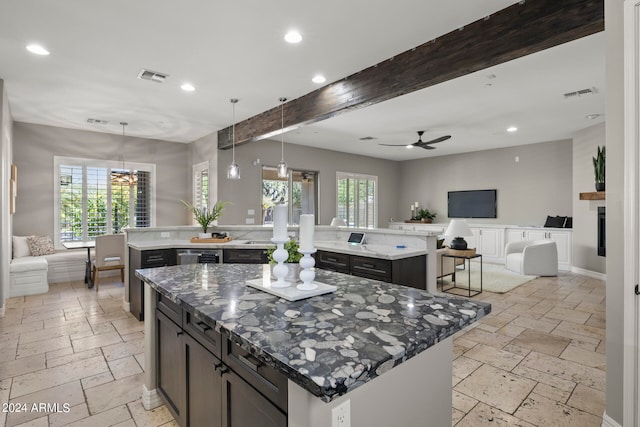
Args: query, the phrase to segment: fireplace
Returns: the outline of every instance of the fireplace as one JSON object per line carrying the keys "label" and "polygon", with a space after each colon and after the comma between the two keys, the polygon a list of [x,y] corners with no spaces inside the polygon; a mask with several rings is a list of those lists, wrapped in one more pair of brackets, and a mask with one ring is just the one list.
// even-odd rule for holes
{"label": "fireplace", "polygon": [[598,231],[598,236],[597,238],[598,246],[597,248],[599,256],[606,256],[606,222],[605,207],[598,207],[597,223]]}

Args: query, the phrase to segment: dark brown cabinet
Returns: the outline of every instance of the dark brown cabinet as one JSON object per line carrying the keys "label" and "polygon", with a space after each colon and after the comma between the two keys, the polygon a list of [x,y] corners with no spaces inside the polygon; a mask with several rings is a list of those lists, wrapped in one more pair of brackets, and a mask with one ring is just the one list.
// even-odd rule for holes
{"label": "dark brown cabinet", "polygon": [[233,263],[256,264],[264,264],[268,263],[267,253],[265,249],[224,249],[223,254],[223,263]]}
{"label": "dark brown cabinet", "polygon": [[335,271],[347,274],[351,273],[350,272],[350,256],[346,254],[324,251],[318,250],[315,255],[316,267],[328,270]]}
{"label": "dark brown cabinet", "polygon": [[227,339],[222,339],[221,335],[204,322],[199,321],[190,313],[157,292],[157,336],[158,342],[157,359],[158,391],[180,427],[287,427],[287,378],[252,355]]}
{"label": "dark brown cabinet", "polygon": [[316,267],[361,277],[422,289],[426,289],[426,256],[424,255],[394,260],[390,260],[324,251],[318,251],[315,255],[316,263]]}
{"label": "dark brown cabinet", "polygon": [[165,401],[167,407],[179,424],[184,425],[185,408],[184,395],[185,362],[183,358],[183,346],[182,329],[161,312],[158,310],[156,313],[157,353],[156,357],[157,369],[157,387],[159,393]]}
{"label": "dark brown cabinet", "polygon": [[144,320],[144,287],[142,281],[135,276],[135,270],[143,268],[163,267],[164,266],[175,265],[175,251],[171,249],[161,249],[141,251],[130,247],[129,252],[129,292],[130,312],[140,321]]}

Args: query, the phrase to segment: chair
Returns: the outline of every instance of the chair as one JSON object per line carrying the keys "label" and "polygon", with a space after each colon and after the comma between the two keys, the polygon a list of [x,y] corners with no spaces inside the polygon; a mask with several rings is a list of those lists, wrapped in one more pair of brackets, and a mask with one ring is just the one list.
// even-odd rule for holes
{"label": "chair", "polygon": [[512,242],[507,244],[505,250],[505,268],[511,271],[525,275],[546,276],[557,276],[558,270],[558,260],[557,247],[555,241],[545,240],[528,241]]}
{"label": "chair", "polygon": [[123,234],[112,234],[110,235],[102,235],[96,237],[95,254],[95,258],[92,263],[92,280],[95,286],[97,293],[98,289],[99,273],[101,271],[120,269],[122,283],[124,280],[124,256],[125,246]]}

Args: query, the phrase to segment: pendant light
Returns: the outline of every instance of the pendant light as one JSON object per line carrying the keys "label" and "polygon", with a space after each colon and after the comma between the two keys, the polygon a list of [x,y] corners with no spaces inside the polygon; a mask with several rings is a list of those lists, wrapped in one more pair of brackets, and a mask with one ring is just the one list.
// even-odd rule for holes
{"label": "pendant light", "polygon": [[233,113],[232,136],[232,163],[228,166],[227,173],[227,179],[240,179],[240,172],[239,165],[235,161],[235,105],[239,100],[233,97],[230,101],[233,107]]}
{"label": "pendant light", "polygon": [[284,104],[288,98],[282,97],[278,99],[281,103],[281,160],[277,167],[277,177],[284,178],[288,177],[288,168],[287,164],[284,160],[284,135],[283,137],[284,131]]}
{"label": "pendant light", "polygon": [[112,173],[112,183],[116,185],[127,185],[129,181],[128,177],[125,171],[125,126],[129,124],[125,122],[119,122],[122,127],[122,167],[120,172]]}

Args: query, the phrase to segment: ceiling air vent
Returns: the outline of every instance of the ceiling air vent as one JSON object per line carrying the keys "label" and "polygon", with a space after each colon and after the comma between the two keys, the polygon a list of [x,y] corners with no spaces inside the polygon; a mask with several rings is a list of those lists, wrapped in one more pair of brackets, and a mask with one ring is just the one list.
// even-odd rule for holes
{"label": "ceiling air vent", "polygon": [[107,120],[96,119],[92,118],[88,118],[87,121],[87,123],[92,124],[105,125],[109,123]]}
{"label": "ceiling air vent", "polygon": [[137,78],[145,80],[148,80],[160,83],[163,83],[169,76],[170,75],[166,74],[149,70],[143,69],[139,72]]}
{"label": "ceiling air vent", "polygon": [[572,92],[568,92],[563,95],[565,99],[569,99],[571,98],[594,94],[598,92],[597,88],[593,87],[589,88],[588,88]]}

